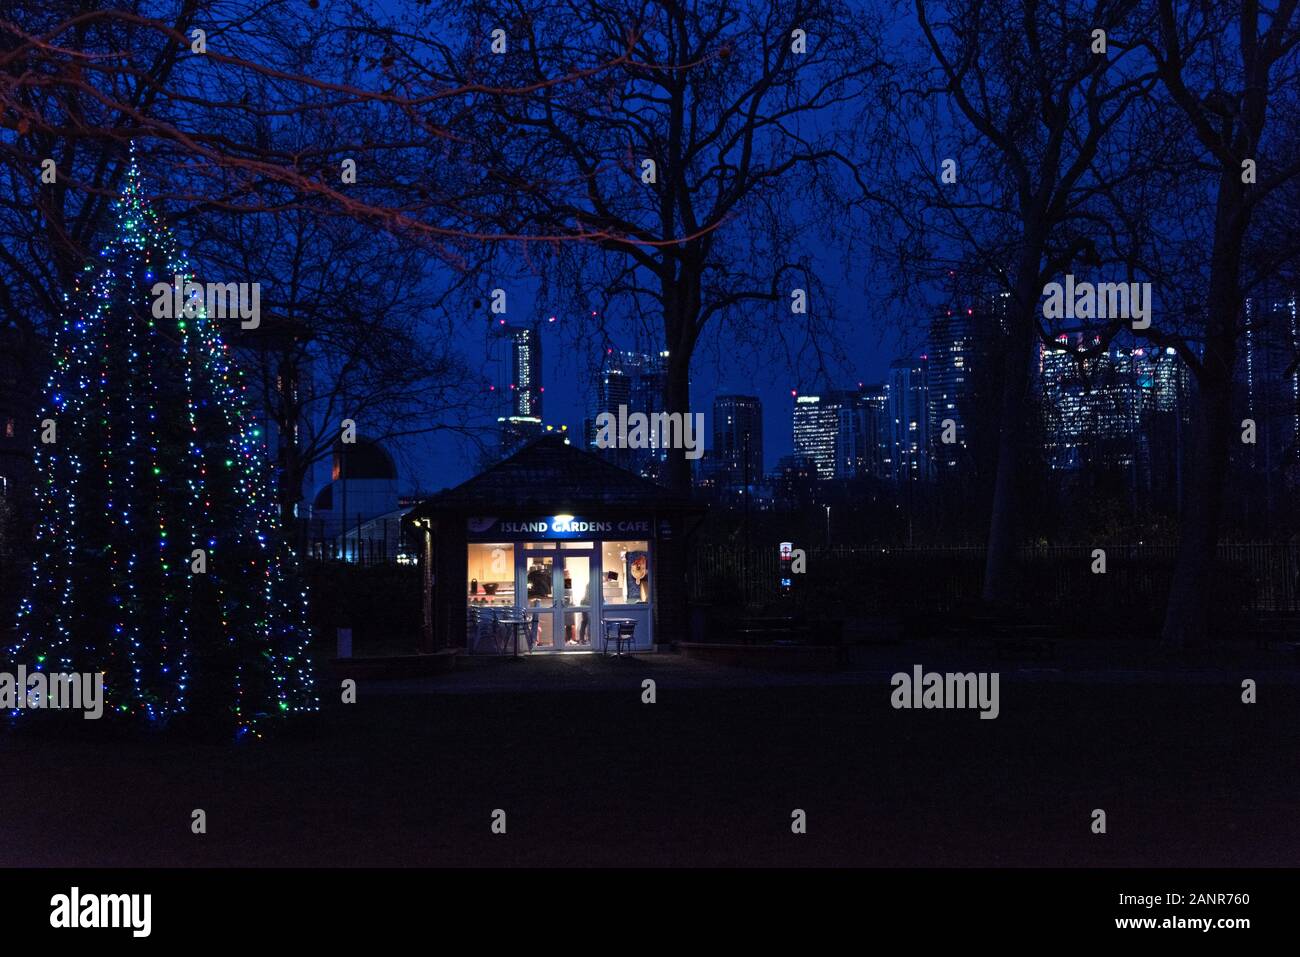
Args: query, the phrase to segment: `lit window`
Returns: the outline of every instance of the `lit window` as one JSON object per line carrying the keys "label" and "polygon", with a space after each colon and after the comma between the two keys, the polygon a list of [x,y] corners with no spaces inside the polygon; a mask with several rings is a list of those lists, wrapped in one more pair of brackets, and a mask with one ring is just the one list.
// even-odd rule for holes
{"label": "lit window", "polygon": [[607,541],[602,543],[602,599],[605,606],[647,603],[651,593],[647,541]]}
{"label": "lit window", "polygon": [[467,579],[469,602],[473,604],[511,606],[515,605],[514,584],[514,545],[510,543],[469,543],[468,548]]}

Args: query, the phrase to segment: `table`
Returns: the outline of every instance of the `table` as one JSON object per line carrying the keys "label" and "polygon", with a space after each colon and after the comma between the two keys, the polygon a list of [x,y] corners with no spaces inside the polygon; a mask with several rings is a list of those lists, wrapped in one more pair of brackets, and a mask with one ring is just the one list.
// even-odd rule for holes
{"label": "table", "polygon": [[518,657],[519,639],[520,631],[525,629],[525,635],[528,624],[527,618],[512,618],[498,618],[498,624],[507,626],[509,636],[507,640],[513,640],[513,652],[512,657]]}
{"label": "table", "polygon": [[[610,639],[611,626],[617,626],[627,623],[635,624],[637,620],[635,619],[619,617],[621,618],[606,618],[602,619],[602,624],[604,631],[604,636],[605,647],[602,651],[606,650]],[[621,656],[621,642],[616,638],[616,656]]]}

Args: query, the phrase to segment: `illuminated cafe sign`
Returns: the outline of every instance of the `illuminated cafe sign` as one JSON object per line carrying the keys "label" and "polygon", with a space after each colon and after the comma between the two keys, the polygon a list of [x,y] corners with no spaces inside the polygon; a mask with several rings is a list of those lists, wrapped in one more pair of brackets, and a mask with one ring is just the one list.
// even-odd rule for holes
{"label": "illuminated cafe sign", "polygon": [[510,541],[515,540],[577,539],[589,538],[593,539],[631,537],[650,538],[653,532],[653,523],[647,518],[627,518],[621,517],[594,519],[567,514],[559,514],[548,516],[514,516],[470,517],[467,523],[468,536],[473,539]]}

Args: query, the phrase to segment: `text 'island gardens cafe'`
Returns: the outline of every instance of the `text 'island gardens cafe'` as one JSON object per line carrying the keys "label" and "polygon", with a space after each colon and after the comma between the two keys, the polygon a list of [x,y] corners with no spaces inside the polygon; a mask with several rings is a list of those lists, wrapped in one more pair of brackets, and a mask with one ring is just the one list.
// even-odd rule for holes
{"label": "text 'island gardens cafe'", "polygon": [[424,544],[424,650],[461,648],[473,654],[514,653],[514,621],[521,620],[518,649],[535,653],[603,651],[606,628],[631,627],[634,651],[684,637],[687,618],[684,547],[703,509],[670,490],[566,443],[561,435],[547,435],[466,482],[417,504],[408,517]]}

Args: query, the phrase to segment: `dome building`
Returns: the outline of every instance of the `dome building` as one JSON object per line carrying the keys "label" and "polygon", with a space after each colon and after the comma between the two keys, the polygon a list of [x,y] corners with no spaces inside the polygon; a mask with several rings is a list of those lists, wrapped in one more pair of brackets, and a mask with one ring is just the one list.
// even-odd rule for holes
{"label": "dome building", "polygon": [[311,539],[314,544],[335,545],[346,530],[353,529],[374,518],[397,510],[399,503],[397,471],[391,455],[378,443],[358,436],[354,443],[335,442],[332,457],[331,480],[320,488],[312,502]]}

